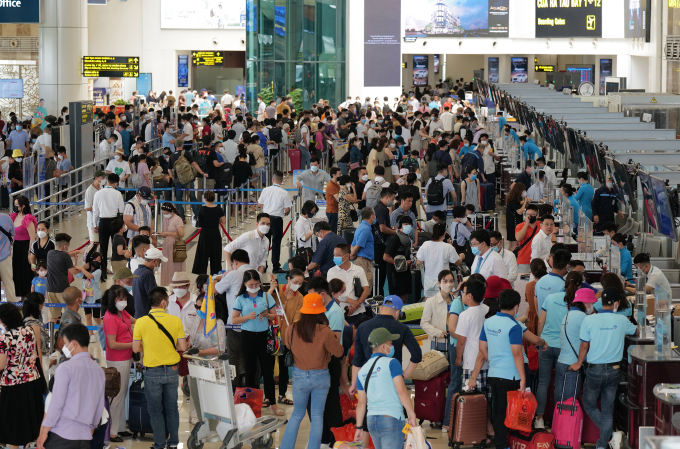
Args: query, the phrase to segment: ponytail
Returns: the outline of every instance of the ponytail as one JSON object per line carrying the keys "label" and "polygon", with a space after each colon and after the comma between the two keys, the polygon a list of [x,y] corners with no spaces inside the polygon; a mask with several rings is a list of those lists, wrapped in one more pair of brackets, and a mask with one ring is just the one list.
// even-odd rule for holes
{"label": "ponytail", "polygon": [[575,298],[576,290],[580,289],[583,281],[583,277],[580,272],[572,271],[567,276],[565,280],[565,292],[564,300],[568,305],[568,307],[571,307]]}

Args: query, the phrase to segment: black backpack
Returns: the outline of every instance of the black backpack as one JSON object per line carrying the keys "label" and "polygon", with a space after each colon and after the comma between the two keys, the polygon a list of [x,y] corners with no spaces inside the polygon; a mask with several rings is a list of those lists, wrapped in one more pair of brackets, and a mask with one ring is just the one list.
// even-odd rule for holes
{"label": "black backpack", "polygon": [[282,132],[280,128],[276,127],[273,127],[269,129],[269,140],[273,141],[277,143],[281,143],[282,141]]}
{"label": "black backpack", "polygon": [[207,161],[208,155],[208,150],[204,150],[202,149],[197,152],[195,158],[194,156],[194,160],[201,170],[201,172],[206,173],[208,172],[208,165]]}
{"label": "black backpack", "polygon": [[249,165],[254,166],[257,164],[256,158],[253,152],[248,152],[248,161]]}
{"label": "black backpack", "polygon": [[220,168],[215,177],[215,189],[227,189],[231,187],[233,177],[233,173],[232,164],[228,163],[224,163]]}
{"label": "black backpack", "polygon": [[445,203],[443,183],[444,179],[438,179],[432,178],[429,185],[427,189],[427,197],[428,205],[435,206],[439,206]]}

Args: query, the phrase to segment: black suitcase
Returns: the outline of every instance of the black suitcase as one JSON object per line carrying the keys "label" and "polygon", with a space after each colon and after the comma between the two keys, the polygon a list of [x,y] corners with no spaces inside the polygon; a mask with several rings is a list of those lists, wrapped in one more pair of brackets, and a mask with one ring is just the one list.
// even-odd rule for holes
{"label": "black suitcase", "polygon": [[484,194],[481,202],[481,206],[483,211],[491,210],[491,211],[495,210],[495,185],[491,183],[482,183],[481,186],[484,187]]}
{"label": "black suitcase", "polygon": [[343,237],[346,241],[348,245],[352,246],[352,244],[354,237],[355,232],[356,228],[343,228],[341,231],[341,237]]}
{"label": "black suitcase", "polygon": [[408,304],[412,304],[420,302],[422,298],[423,294],[423,289],[421,271],[417,269],[410,273],[412,278],[411,281],[411,285],[412,289],[408,296],[407,301]]}
{"label": "black suitcase", "polygon": [[145,393],[143,386],[144,378],[136,379],[129,388],[129,403],[128,426],[135,439],[138,433],[143,437],[146,433],[153,434],[153,430],[151,425]]}

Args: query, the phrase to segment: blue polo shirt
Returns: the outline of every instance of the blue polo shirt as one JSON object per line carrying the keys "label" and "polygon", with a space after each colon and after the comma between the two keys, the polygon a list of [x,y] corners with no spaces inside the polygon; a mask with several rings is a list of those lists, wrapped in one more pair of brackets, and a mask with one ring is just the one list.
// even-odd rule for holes
{"label": "blue polo shirt", "polygon": [[502,132],[507,122],[507,120],[506,118],[501,116],[498,120],[499,128],[500,131]]}
{"label": "blue polo shirt", "polygon": [[625,247],[620,250],[620,266],[621,274],[627,281],[632,282],[633,278],[632,271],[632,266],[633,264],[632,257],[629,250]]}
{"label": "blue polo shirt", "polygon": [[[453,314],[459,316],[461,312],[468,309],[468,306],[462,303],[461,297],[455,297],[451,302],[449,308],[449,314]],[[450,337],[450,344],[456,347],[457,345],[457,339]]]}
{"label": "blue polo shirt", "polygon": [[363,392],[368,372],[375,362],[375,366],[371,374],[371,378],[369,384],[369,391],[366,391],[367,399],[367,416],[378,415],[385,415],[390,416],[398,420],[404,420],[403,407],[400,401],[393,379],[399,376],[403,376],[402,368],[400,364],[396,359],[385,356],[379,353],[374,353],[358,372],[357,379],[357,389]]}
{"label": "blue polo shirt", "polygon": [[637,328],[626,317],[620,314],[615,314],[610,310],[603,310],[596,315],[586,316],[582,323],[579,336],[581,341],[590,343],[590,347],[588,353],[588,363],[593,364],[600,364],[620,362],[622,359],[625,336],[635,334]]}
{"label": "blue polo shirt", "polygon": [[326,307],[325,314],[328,319],[331,330],[335,332],[340,332],[341,337],[339,341],[342,341],[342,337],[344,330],[344,313],[341,307],[337,304],[335,300],[332,299]]}
{"label": "blue polo shirt", "polygon": [[[626,308],[622,310],[617,310],[612,313],[622,315],[626,317],[630,317],[632,314],[632,305],[630,301],[629,302],[629,307]],[[603,307],[601,298],[598,298],[597,302],[593,304],[595,310],[599,313],[602,311]]]}
{"label": "blue polo shirt", "polygon": [[563,319],[560,328],[560,346],[561,350],[558,358],[558,362],[563,364],[570,365],[577,362],[580,345],[580,331],[583,321],[587,315],[576,307],[571,307]]}
{"label": "blue polo shirt", "polygon": [[166,147],[170,148],[170,149],[173,154],[176,150],[174,144],[170,143],[170,141],[175,139],[176,138],[166,131],[162,136],[162,140],[163,148],[167,148]]}
{"label": "blue polo shirt", "polygon": [[316,251],[311,261],[318,264],[321,272],[325,273],[336,264],[333,261],[334,247],[341,243],[345,244],[347,243],[345,239],[330,231],[319,243]]}
{"label": "blue polo shirt", "polygon": [[374,261],[374,240],[371,226],[366,220],[362,220],[355,232],[351,246],[360,246],[357,256],[365,258],[371,261]]}
{"label": "blue polo shirt", "polygon": [[574,196],[580,205],[585,215],[592,221],[593,219],[592,206],[591,206],[594,195],[594,189],[588,182],[582,184]]}
{"label": "blue polo shirt", "polygon": [[[242,295],[237,297],[233,307],[233,311],[239,311],[243,317],[253,312],[260,314],[268,309],[270,310],[274,308],[276,304],[275,300],[270,298],[266,298],[261,289],[253,299],[247,292]],[[249,320],[241,324],[241,329],[246,331],[255,332],[263,332],[268,330],[269,321],[263,317],[259,317],[253,320]],[[269,299],[269,303],[268,305],[267,299]]]}
{"label": "blue polo shirt", "polygon": [[565,284],[564,278],[552,272],[538,280],[535,286],[535,295],[537,299],[539,318],[542,312],[542,307],[544,302],[548,295],[555,293],[563,292]]}
{"label": "blue polo shirt", "polygon": [[487,342],[488,346],[489,367],[488,374],[489,378],[493,377],[519,381],[520,377],[515,364],[511,345],[522,345],[522,329],[518,322],[508,314],[500,312],[485,321],[480,334],[480,341]]}
{"label": "blue polo shirt", "polygon": [[568,198],[571,206],[573,210],[573,220],[574,228],[576,229],[578,225],[579,219],[579,212],[581,208],[581,206],[577,199],[576,200],[576,195],[573,195]]}
{"label": "blue polo shirt", "polygon": [[564,317],[567,313],[568,304],[563,300],[567,292],[560,292],[548,295],[542,305],[542,310],[547,313],[546,320],[540,337],[546,341],[549,347],[556,348],[560,348],[560,331],[562,322]]}
{"label": "blue polo shirt", "polygon": [[464,145],[464,146],[460,148],[458,156],[459,156],[459,159],[462,159],[463,156],[469,152],[472,151],[473,147]]}

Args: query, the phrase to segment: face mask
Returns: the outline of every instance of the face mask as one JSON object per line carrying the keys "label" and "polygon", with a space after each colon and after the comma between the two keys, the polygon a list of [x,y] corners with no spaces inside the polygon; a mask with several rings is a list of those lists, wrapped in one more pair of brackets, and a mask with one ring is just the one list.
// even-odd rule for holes
{"label": "face mask", "polygon": [[527,196],[527,192],[522,192],[522,198],[525,198]]}
{"label": "face mask", "polygon": [[412,226],[410,225],[404,225],[403,227],[403,231],[401,231],[405,234],[410,234],[412,230]]}
{"label": "face mask", "polygon": [[500,248],[496,247],[492,247],[492,250],[498,253],[500,252]]}
{"label": "face mask", "polygon": [[63,156],[61,154],[57,156],[59,160],[63,160]]}
{"label": "face mask", "polygon": [[388,207],[392,207],[394,204],[394,200],[390,200],[392,201],[389,201],[387,205]]}
{"label": "face mask", "polygon": [[529,222],[532,224],[536,222],[537,218],[536,216],[530,216],[529,218]]}
{"label": "face mask", "polygon": [[125,301],[117,301],[115,305],[118,311],[122,311],[126,308],[127,304],[127,303],[126,299]]}
{"label": "face mask", "polygon": [[472,252],[475,256],[480,254],[481,251],[480,251],[479,247],[471,247]]}
{"label": "face mask", "polygon": [[391,148],[396,148],[396,144],[393,143],[391,144],[390,145]]}
{"label": "face mask", "polygon": [[489,141],[481,141],[481,144],[486,145],[488,142]]}
{"label": "face mask", "polygon": [[586,306],[586,314],[589,315],[593,313],[594,313],[595,309],[591,306],[589,309],[588,306]]}
{"label": "face mask", "polygon": [[343,262],[343,257],[335,256],[333,259],[334,264],[337,266],[341,265]]}
{"label": "face mask", "polygon": [[38,273],[40,277],[46,277],[47,272],[44,270],[40,270]]}
{"label": "face mask", "polygon": [[362,123],[366,123],[366,119],[362,119],[361,121]]}
{"label": "face mask", "polygon": [[46,237],[47,236],[47,232],[43,231],[38,231],[37,234],[38,237],[41,238],[41,239]]}
{"label": "face mask", "polygon": [[128,293],[132,293],[133,287],[134,286],[125,285],[124,288],[126,289]]}
{"label": "face mask", "polygon": [[472,181],[476,180],[477,176],[478,175],[471,175],[471,180],[474,180]]}
{"label": "face mask", "polygon": [[258,288],[246,288],[246,290],[248,293],[255,294],[259,292],[260,290],[259,286]]}
{"label": "face mask", "polygon": [[184,297],[188,291],[188,289],[184,288],[174,288],[173,291],[175,294],[177,298]]}
{"label": "face mask", "polygon": [[611,182],[606,182],[606,187],[609,189],[613,188],[613,183]]}
{"label": "face mask", "polygon": [[15,159],[16,162],[21,162],[23,158],[22,157],[18,157],[16,158]]}
{"label": "face mask", "polygon": [[315,173],[318,172],[319,168],[318,166],[311,166],[311,171]]}
{"label": "face mask", "polygon": [[469,147],[469,144],[465,143],[467,144],[464,144],[464,147],[467,148]]}
{"label": "face mask", "polygon": [[270,226],[264,225],[260,225],[258,228],[259,231],[263,234],[268,234],[270,229]]}
{"label": "face mask", "polygon": [[294,284],[289,282],[289,288],[294,292],[298,291],[298,290],[301,286],[301,284]]}
{"label": "face mask", "polygon": [[421,175],[420,173],[416,173],[417,180],[420,180],[421,179]]}
{"label": "face mask", "polygon": [[375,124],[371,124],[371,128],[375,128],[377,126]]}
{"label": "face mask", "polygon": [[368,180],[368,175],[363,175],[361,179],[363,180],[361,181],[367,182]]}
{"label": "face mask", "polygon": [[150,200],[143,199],[139,202],[143,205],[148,205],[149,201]]}
{"label": "face mask", "polygon": [[440,286],[440,290],[443,292],[447,294],[451,293],[451,292],[453,288],[453,284],[447,282],[447,283],[442,282]]}
{"label": "face mask", "polygon": [[64,355],[67,359],[69,359],[73,356],[72,351],[69,347],[63,347],[62,351]]}
{"label": "face mask", "polygon": [[390,350],[386,356],[388,357],[392,357],[394,356],[395,350],[394,346],[392,346],[391,345]]}
{"label": "face mask", "polygon": [[206,317],[206,313],[200,310],[200,306],[196,306],[197,308],[197,314],[200,319],[205,319]]}
{"label": "face mask", "polygon": [[163,213],[163,217],[167,219],[171,218],[172,214],[169,214]]}

